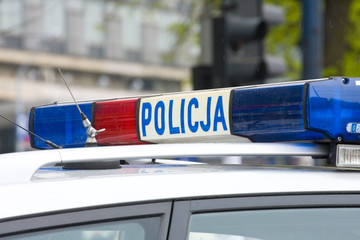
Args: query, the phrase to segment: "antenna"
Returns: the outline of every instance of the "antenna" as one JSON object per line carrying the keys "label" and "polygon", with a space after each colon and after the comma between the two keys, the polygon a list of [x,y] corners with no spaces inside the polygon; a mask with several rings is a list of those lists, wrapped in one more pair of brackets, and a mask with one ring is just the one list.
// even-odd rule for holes
{"label": "antenna", "polygon": [[34,133],[25,128],[18,124],[12,121],[6,117],[0,114],[0,118],[1,117],[16,126],[38,138],[54,149],[61,149],[62,147],[57,145],[49,140],[46,140]]}
{"label": "antenna", "polygon": [[104,129],[97,130],[93,127],[92,127],[91,123],[86,116],[81,110],[74,96],[65,79],[59,67],[58,70],[62,78],[76,105],[79,111],[80,115],[82,121],[84,126],[87,130],[86,129],[87,138],[85,146],[88,147],[93,146],[97,146],[96,135],[100,132],[102,132],[106,130]]}

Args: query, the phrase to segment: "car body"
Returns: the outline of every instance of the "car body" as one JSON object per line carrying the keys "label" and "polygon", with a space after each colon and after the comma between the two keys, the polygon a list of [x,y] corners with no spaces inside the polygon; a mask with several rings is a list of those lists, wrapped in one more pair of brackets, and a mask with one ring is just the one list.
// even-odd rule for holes
{"label": "car body", "polygon": [[[325,234],[321,222],[311,222],[313,217],[321,217],[322,209],[326,209],[328,213],[342,209],[351,209],[354,213],[360,209],[360,174],[355,170],[335,168],[255,166],[212,164],[197,164],[176,160],[155,160],[151,158],[140,160],[128,160],[126,164],[117,169],[89,170],[68,170],[56,165],[71,156],[77,161],[76,154],[86,159],[87,151],[94,160],[96,147],[87,149],[71,149],[51,150],[2,155],[0,159],[1,179],[0,191],[2,196],[0,200],[0,236],[12,239],[38,239],[42,237],[48,239],[59,239],[64,236],[68,239],[76,233],[80,239],[134,239],[128,231],[144,231],[136,239],[198,239],[201,232],[212,239],[222,239],[223,235],[235,237],[239,237],[239,232],[220,227],[222,223],[217,223],[219,235],[215,237],[214,232],[202,225],[200,218],[199,230],[193,229],[192,218],[204,213],[260,213],[258,220],[252,216],[248,223],[256,228],[256,221],[264,221],[262,214],[280,211],[279,219],[275,218],[268,222],[262,222],[260,226],[272,224],[274,220],[279,222],[272,232],[266,226],[264,232],[244,230],[242,237],[284,237],[282,228],[287,227],[287,234],[295,234],[295,223],[302,218],[309,218],[310,223],[322,230],[312,234],[318,238],[331,236],[332,225],[339,224],[336,220],[326,227]],[[143,151],[145,155],[155,157],[160,156],[162,147],[164,156],[171,157],[168,145],[160,145],[151,153],[148,145],[141,146],[118,146],[102,148],[103,161],[112,160],[114,155],[129,159],[128,151]],[[195,146],[201,156],[205,156],[207,147],[214,149],[214,144],[171,144],[173,155],[177,154],[175,150],[186,152],[187,147]],[[338,231],[360,225],[360,216],[352,214],[348,219],[342,215],[342,221],[347,220],[350,226],[332,226]],[[145,227],[151,223],[157,224],[155,233]],[[230,144],[235,150],[247,145],[240,144]],[[297,237],[309,236],[305,231]],[[316,211],[308,217],[307,211]],[[353,237],[353,231],[344,236]],[[225,222],[233,218],[222,217]],[[190,153],[181,155],[194,155],[189,149]],[[301,217],[301,209],[306,213]],[[286,211],[283,217],[280,210]]]}
{"label": "car body", "polygon": [[[333,78],[301,82],[229,89],[160,95],[154,96],[70,104],[56,104],[33,108],[30,114],[30,133],[33,147],[47,150],[0,155],[0,237],[7,239],[85,239],[138,240],[149,239],[172,240],[229,239],[233,240],[256,239],[358,239],[360,235],[360,164],[359,79]],[[261,158],[272,159],[276,157],[309,157],[313,159],[324,159],[321,166],[253,166],[246,164],[223,164],[224,159],[234,158],[241,162],[242,158],[251,156],[254,164]]]}

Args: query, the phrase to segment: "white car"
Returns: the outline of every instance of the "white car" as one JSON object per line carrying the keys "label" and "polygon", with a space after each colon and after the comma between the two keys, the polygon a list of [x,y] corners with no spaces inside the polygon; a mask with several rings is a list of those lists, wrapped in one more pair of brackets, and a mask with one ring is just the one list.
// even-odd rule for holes
{"label": "white car", "polygon": [[[33,108],[31,115],[32,146],[36,148],[65,148],[0,155],[0,237],[7,239],[165,239],[173,240],[199,239],[358,239],[360,235],[360,175],[356,168],[360,166],[359,124],[360,120],[359,79],[332,78],[319,80],[272,85],[172,94],[156,96],[85,103],[79,104],[82,114],[90,118],[93,124],[89,125],[87,119],[80,119],[76,104],[58,104]],[[327,167],[260,166],[212,164],[230,156],[253,156],[257,157],[290,156],[307,156],[326,159]],[[100,146],[83,148],[79,146],[94,143]],[[201,160],[201,162],[180,161],[185,159]],[[83,123],[89,134],[84,133]],[[47,143],[35,136],[47,139]],[[104,128],[103,133],[95,130]]]}

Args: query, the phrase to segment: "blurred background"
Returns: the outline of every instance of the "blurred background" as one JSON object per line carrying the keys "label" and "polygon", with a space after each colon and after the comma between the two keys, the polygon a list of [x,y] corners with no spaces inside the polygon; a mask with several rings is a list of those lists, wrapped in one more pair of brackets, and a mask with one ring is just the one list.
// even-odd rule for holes
{"label": "blurred background", "polygon": [[[147,94],[287,81],[343,75],[350,77],[360,76],[360,0],[148,0],[0,0],[0,113],[28,129],[28,114],[32,106],[48,104],[57,101],[73,101],[58,72],[60,67],[77,100],[113,98]],[[30,150],[27,133],[0,118],[0,153]]]}

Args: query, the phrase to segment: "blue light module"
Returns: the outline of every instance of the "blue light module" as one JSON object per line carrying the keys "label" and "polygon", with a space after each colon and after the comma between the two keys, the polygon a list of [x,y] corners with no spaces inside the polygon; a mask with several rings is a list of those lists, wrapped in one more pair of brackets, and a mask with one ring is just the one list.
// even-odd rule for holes
{"label": "blue light module", "polygon": [[360,78],[341,78],[337,77],[332,81],[321,81],[308,83],[306,86],[306,95],[304,101],[306,105],[305,109],[306,115],[305,127],[311,130],[320,132],[328,136],[332,140],[344,141],[349,142],[356,141],[360,141],[360,133],[359,129],[360,119]]}
{"label": "blue light module", "polygon": [[[91,119],[102,119],[101,128],[107,129],[103,135],[98,134],[99,142],[104,145],[185,142],[230,142],[243,141],[264,142],[304,141],[339,142],[360,142],[360,78],[350,78],[334,77],[334,78],[254,86],[160,95],[147,97],[127,99],[119,99],[115,101],[98,102],[79,104],[82,111]],[[77,108],[75,104],[67,105],[52,105],[33,108],[30,117],[30,130],[42,137],[51,141],[63,147],[79,147],[84,146],[87,137]],[[112,109],[129,107],[132,111],[125,114],[117,114],[104,110],[109,103]],[[32,146],[36,148],[50,148],[40,140],[32,138]],[[121,141],[112,142],[112,139],[119,139],[122,132]],[[102,107],[96,107],[100,102]]]}
{"label": "blue light module", "polygon": [[[49,105],[32,108],[30,116],[29,127],[31,131],[46,139],[50,140],[56,144],[64,148],[84,147],[87,138],[86,131],[81,120],[79,111],[75,104],[61,105],[53,104],[55,105]],[[50,148],[46,143],[30,134],[30,142],[32,147],[43,149],[48,149]],[[83,113],[89,118],[91,117],[91,113],[92,103],[79,104],[79,105]]]}
{"label": "blue light module", "polygon": [[360,131],[355,131],[360,121],[360,79],[335,77],[325,80],[299,82],[289,85],[277,85],[264,87],[235,89],[233,93],[232,116],[234,134],[246,137],[256,142],[295,141],[311,140],[312,141],[322,140],[341,141],[360,141]]}
{"label": "blue light module", "polygon": [[264,87],[236,89],[233,92],[232,116],[233,126],[233,134],[245,137],[255,142],[299,141],[306,140],[316,140],[327,139],[324,135],[316,132],[310,131],[305,128],[304,119],[303,99],[305,87],[305,83],[295,83],[291,85],[276,85]]}

